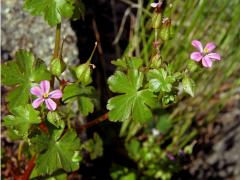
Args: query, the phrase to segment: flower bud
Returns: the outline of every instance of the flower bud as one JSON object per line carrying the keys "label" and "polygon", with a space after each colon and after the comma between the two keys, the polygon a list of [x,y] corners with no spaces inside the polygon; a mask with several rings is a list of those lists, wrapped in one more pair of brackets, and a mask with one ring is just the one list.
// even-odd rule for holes
{"label": "flower bud", "polygon": [[160,31],[160,35],[159,33],[161,39],[164,41],[171,39],[173,37],[174,33],[173,27],[171,25],[171,20],[167,18],[163,21],[163,25]]}
{"label": "flower bud", "polygon": [[162,23],[162,17],[161,13],[156,13],[156,11],[153,15],[152,20],[152,28],[157,29],[159,29],[161,27]]}
{"label": "flower bud", "polygon": [[78,78],[79,82],[80,82],[84,85],[87,85],[91,83],[92,82],[91,73],[91,68],[89,63],[85,63],[80,65],[75,69],[76,77]]}
{"label": "flower bud", "polygon": [[56,58],[52,60],[50,64],[50,71],[53,75],[58,76],[60,76],[62,72],[64,72],[66,68],[66,65],[63,60],[59,59],[60,58]]}
{"label": "flower bud", "polygon": [[156,69],[160,67],[161,65],[162,60],[160,55],[158,54],[154,54],[156,55],[152,56],[150,62],[151,60],[150,64],[150,68],[156,68]]}

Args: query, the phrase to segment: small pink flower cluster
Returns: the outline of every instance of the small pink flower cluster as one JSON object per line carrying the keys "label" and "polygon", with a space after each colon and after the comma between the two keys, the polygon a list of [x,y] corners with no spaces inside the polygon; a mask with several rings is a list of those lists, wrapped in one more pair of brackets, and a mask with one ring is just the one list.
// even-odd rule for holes
{"label": "small pink flower cluster", "polygon": [[50,92],[49,93],[50,89],[50,82],[46,80],[42,81],[41,81],[39,86],[35,86],[30,89],[31,94],[32,94],[38,97],[38,98],[33,101],[32,105],[34,108],[38,108],[44,101],[46,105],[46,107],[49,109],[47,110],[53,111],[57,108],[57,104],[51,99],[60,99],[62,96],[62,91],[58,89]]}

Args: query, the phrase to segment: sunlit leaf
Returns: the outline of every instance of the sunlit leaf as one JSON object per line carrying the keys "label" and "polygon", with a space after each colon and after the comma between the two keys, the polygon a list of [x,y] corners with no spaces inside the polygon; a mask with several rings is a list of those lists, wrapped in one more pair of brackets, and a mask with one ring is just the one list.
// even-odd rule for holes
{"label": "sunlit leaf", "polygon": [[107,106],[108,110],[110,110],[109,114],[110,120],[115,121],[123,121],[131,117],[136,121],[144,122],[152,118],[152,113],[149,107],[153,107],[156,103],[156,98],[151,91],[147,89],[139,90],[142,85],[143,77],[143,73],[139,72],[136,70],[130,70],[127,75],[119,71],[118,71],[108,79],[109,86],[111,90],[116,93],[122,93],[122,94],[114,97],[109,100]]}

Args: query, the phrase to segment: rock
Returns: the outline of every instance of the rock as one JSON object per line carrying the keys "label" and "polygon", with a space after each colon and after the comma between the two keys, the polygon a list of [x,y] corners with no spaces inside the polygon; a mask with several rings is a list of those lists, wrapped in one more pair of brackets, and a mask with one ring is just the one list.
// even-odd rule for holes
{"label": "rock", "polygon": [[[42,17],[33,16],[23,10],[23,0],[13,0],[9,1],[1,1],[2,9],[1,13],[2,21],[1,31],[2,37],[2,52],[4,52],[1,57],[3,61],[5,60],[9,60],[9,58],[14,56],[15,52],[19,49],[25,49],[30,50],[40,58],[49,63],[53,52],[54,47],[55,35],[55,28],[50,26],[44,21]],[[64,61],[69,63],[73,63],[78,57],[78,50],[76,44],[77,39],[75,34],[72,29],[69,21],[64,21],[62,24],[62,37],[65,37],[66,41],[65,41],[63,53]],[[9,53],[9,55],[6,54]]]}

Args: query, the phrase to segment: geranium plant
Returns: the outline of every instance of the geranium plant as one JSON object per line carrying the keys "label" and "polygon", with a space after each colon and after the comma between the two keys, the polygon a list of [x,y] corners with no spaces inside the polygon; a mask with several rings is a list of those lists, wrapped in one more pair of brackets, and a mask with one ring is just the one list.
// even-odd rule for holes
{"label": "geranium plant", "polygon": [[[11,87],[7,96],[9,114],[3,118],[3,125],[7,127],[8,134],[12,139],[20,140],[19,151],[30,158],[29,165],[19,177],[23,179],[56,177],[66,179],[68,173],[78,170],[84,157],[82,153],[87,151],[92,159],[98,158],[103,152],[103,143],[101,137],[95,132],[93,139],[83,142],[78,135],[80,129],[92,126],[84,123],[81,127],[74,126],[72,122],[76,121],[79,114],[85,117],[94,112],[95,100],[95,88],[89,84],[93,82],[92,75],[95,65],[91,64],[91,60],[96,48],[97,42],[93,51],[86,63],[74,66],[65,63],[62,56],[61,25],[63,18],[74,19],[81,18],[84,14],[84,4],[76,0],[24,0],[24,9],[33,15],[42,16],[49,25],[56,28],[55,46],[50,64],[47,66],[44,61],[34,56],[32,52],[25,50],[19,50],[16,54],[14,60],[2,64],[2,84]],[[167,179],[171,177],[170,169],[164,168],[164,163],[172,164],[179,152],[187,153],[193,144],[182,143],[177,147],[170,147],[166,150],[160,150],[160,144],[156,143],[161,136],[168,133],[172,126],[171,117],[167,114],[159,114],[162,110],[180,101],[187,94],[193,97],[195,84],[191,77],[192,69],[188,67],[181,71],[174,71],[174,63],[168,63],[161,57],[161,45],[174,36],[174,28],[171,22],[171,12],[172,4],[168,4],[164,1],[159,1],[151,4],[153,14],[151,18],[154,35],[151,58],[147,61],[135,56],[125,56],[112,62],[116,67],[116,71],[108,79],[108,84],[110,91],[115,94],[108,101],[106,105],[106,113],[98,118],[93,124],[105,120],[122,123],[120,135],[126,138],[126,147],[130,158],[134,159],[138,164],[139,169],[148,177]],[[196,62],[202,61],[203,66],[208,68],[212,67],[212,61],[220,59],[220,54],[211,52],[216,46],[212,43],[208,43],[204,49],[200,41],[195,40],[191,43],[199,52],[194,52],[189,56]],[[149,129],[152,120],[157,118],[158,120],[155,128],[151,128],[152,133],[144,140],[140,140],[136,135],[140,130],[144,131]],[[67,76],[63,76],[63,72],[67,70],[71,73]],[[112,177],[117,179],[119,176],[113,173]],[[27,151],[22,152],[23,143]]]}

